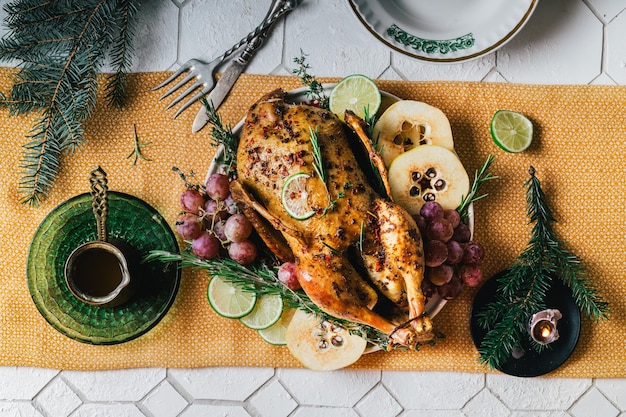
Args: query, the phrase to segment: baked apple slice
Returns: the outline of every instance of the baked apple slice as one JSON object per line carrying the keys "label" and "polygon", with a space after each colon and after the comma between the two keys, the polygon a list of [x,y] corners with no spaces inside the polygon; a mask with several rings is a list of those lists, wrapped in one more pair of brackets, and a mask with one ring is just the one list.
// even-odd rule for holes
{"label": "baked apple slice", "polygon": [[388,107],[375,124],[373,131],[373,139],[377,140],[378,148],[386,167],[390,166],[393,160],[401,154],[418,146],[426,144],[441,146],[450,150],[454,149],[453,137],[449,121],[445,114],[438,108],[422,102],[410,100],[401,100]]}
{"label": "baked apple slice", "polygon": [[438,201],[444,210],[456,209],[459,205],[463,196],[468,195],[470,184],[468,175],[457,155],[452,151],[444,147],[433,145],[421,145],[396,157],[388,170],[390,188],[394,202],[405,208],[411,214],[418,214],[423,204],[428,201]]}
{"label": "baked apple slice", "polygon": [[317,317],[299,309],[295,314],[287,329],[286,338],[287,346],[293,356],[309,369],[320,371],[329,371],[343,368],[357,361],[365,351],[367,343],[364,339],[358,336],[349,334],[347,330],[342,327],[337,327],[326,321],[320,322]]}

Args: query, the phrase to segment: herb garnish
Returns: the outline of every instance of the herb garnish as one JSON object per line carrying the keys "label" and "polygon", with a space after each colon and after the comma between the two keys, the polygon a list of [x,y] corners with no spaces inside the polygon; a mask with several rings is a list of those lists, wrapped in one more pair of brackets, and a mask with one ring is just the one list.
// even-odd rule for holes
{"label": "herb garnish", "polygon": [[311,67],[306,61],[307,56],[301,49],[299,58],[297,57],[293,59],[294,63],[298,64],[298,68],[294,69],[292,72],[300,77],[302,84],[308,88],[306,95],[311,101],[311,102],[325,109],[329,109],[329,99],[326,94],[323,85],[317,81],[316,77],[309,74],[308,71]]}
{"label": "herb garnish", "polygon": [[147,146],[151,145],[151,142],[140,142],[137,132],[136,124],[133,125],[134,133],[134,141],[133,150],[127,157],[127,159],[134,157],[133,161],[133,165],[136,165],[139,159],[142,159],[146,161],[152,161],[143,155],[141,148]]}
{"label": "herb garnish", "polygon": [[469,217],[468,210],[470,204],[487,196],[487,194],[477,195],[480,187],[486,182],[498,178],[498,177],[488,172],[492,164],[495,160],[495,155],[490,154],[485,161],[480,169],[476,171],[473,184],[467,196],[463,196],[460,204],[457,210],[463,219]]}
{"label": "herb garnish", "polygon": [[212,125],[211,134],[211,145],[216,146],[223,145],[224,151],[223,156],[217,161],[221,164],[227,167],[227,171],[230,176],[236,173],[236,161],[238,144],[239,140],[233,133],[230,125],[224,126],[222,122],[221,117],[217,112],[216,108],[204,98],[202,97],[201,102],[205,109],[208,118],[208,122]]}
{"label": "herb garnish", "polygon": [[596,322],[608,318],[608,303],[602,300],[596,289],[591,285],[579,258],[565,248],[552,229],[551,224],[556,221],[549,207],[534,168],[530,167],[530,179],[524,184],[527,188],[526,200],[528,220],[535,223],[532,229],[529,244],[516,260],[505,275],[498,279],[498,291],[495,300],[488,304],[477,314],[478,324],[488,332],[479,347],[480,361],[492,368],[500,368],[509,358],[514,348],[519,347],[521,338],[525,336],[535,350],[539,351],[546,347],[533,341],[526,331],[526,325],[532,314],[545,308],[544,297],[551,285],[553,279],[561,279],[571,290],[575,301],[584,314]]}

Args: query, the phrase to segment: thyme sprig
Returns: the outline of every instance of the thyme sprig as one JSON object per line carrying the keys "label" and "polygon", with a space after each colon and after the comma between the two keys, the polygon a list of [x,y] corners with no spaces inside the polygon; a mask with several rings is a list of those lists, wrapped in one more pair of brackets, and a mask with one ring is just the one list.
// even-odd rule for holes
{"label": "thyme sprig", "polygon": [[294,62],[299,66],[293,70],[292,73],[299,76],[303,85],[309,88],[305,95],[314,103],[325,109],[329,109],[329,99],[322,84],[318,82],[315,76],[309,74],[310,66],[306,61],[307,56],[301,49],[300,56],[293,59]]}
{"label": "thyme sprig", "polygon": [[265,262],[258,262],[251,266],[244,266],[230,259],[204,260],[198,258],[189,252],[173,253],[167,251],[153,250],[144,258],[143,262],[150,262],[159,261],[165,263],[179,263],[181,268],[189,268],[205,271],[211,276],[219,276],[225,280],[236,285],[244,291],[252,292],[259,296],[264,295],[277,295],[281,297],[286,308],[295,308],[303,310],[331,323],[345,328],[352,334],[359,335],[372,344],[386,350],[389,346],[389,340],[387,335],[371,327],[330,316],[317,307],[303,291],[293,291],[279,281],[277,276],[278,266]]}
{"label": "thyme sprig", "polygon": [[525,250],[521,253],[507,272],[498,279],[498,290],[495,300],[485,306],[477,315],[477,322],[487,333],[479,347],[480,361],[491,368],[500,368],[510,357],[513,349],[520,346],[522,339],[526,338],[532,347],[538,351],[546,347],[535,342],[526,331],[525,326],[532,314],[545,308],[544,299],[552,284],[552,279],[560,279],[571,289],[574,300],[584,314],[596,322],[608,318],[609,306],[601,297],[590,281],[579,258],[568,250],[552,229],[551,224],[556,221],[549,207],[534,168],[530,167],[530,178],[525,184],[527,191],[526,195],[527,215],[533,226],[529,243]]}
{"label": "thyme sprig", "polygon": [[488,196],[485,194],[478,195],[481,186],[488,181],[500,178],[488,172],[495,159],[495,155],[489,154],[487,158],[479,170],[476,171],[473,183],[468,195],[463,197],[457,210],[463,219],[469,217],[468,210],[470,204]]}

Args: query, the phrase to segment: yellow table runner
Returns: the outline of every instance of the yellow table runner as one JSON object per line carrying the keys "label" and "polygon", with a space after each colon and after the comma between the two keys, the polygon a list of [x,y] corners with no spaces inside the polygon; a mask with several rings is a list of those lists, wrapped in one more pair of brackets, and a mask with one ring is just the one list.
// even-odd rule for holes
{"label": "yellow table runner", "polygon": [[[525,213],[525,182],[529,165],[533,165],[559,221],[555,230],[584,261],[592,279],[614,311],[610,321],[595,325],[584,318],[580,340],[572,357],[550,376],[569,377],[617,377],[626,375],[624,308],[626,297],[625,263],[626,197],[626,88],[603,86],[545,86],[454,82],[417,82],[377,81],[381,89],[406,99],[421,100],[443,109],[451,121],[458,154],[471,175],[491,152],[498,156],[492,170],[500,179],[487,185],[488,198],[476,204],[476,238],[484,244],[487,254],[484,267],[487,276],[507,267],[526,245],[530,230]],[[54,207],[73,196],[88,191],[88,174],[98,163],[107,171],[110,189],[135,195],[155,207],[173,226],[179,207],[179,196],[184,186],[172,169],[174,165],[186,172],[193,170],[203,179],[213,154],[207,128],[196,135],[189,132],[199,104],[175,119],[151,88],[166,77],[165,73],[131,74],[130,93],[133,100],[124,111],[109,109],[100,96],[96,112],[86,125],[86,143],[76,154],[63,159],[59,176],[48,199],[38,209],[21,205],[18,189],[22,148],[35,117],[10,117],[7,111],[0,112],[0,261],[0,365],[92,370],[140,367],[264,366],[299,367],[285,347],[272,347],[236,321],[220,318],[213,313],[206,299],[207,275],[186,270],[174,305],[162,321],[150,332],[128,343],[109,346],[93,346],[71,340],[53,329],[41,316],[30,298],[25,271],[29,244],[39,224]],[[447,304],[433,322],[447,338],[417,352],[374,353],[361,358],[353,368],[395,370],[436,370],[484,372],[469,334],[469,311],[475,290],[465,289],[461,297]],[[522,154],[505,154],[491,142],[488,126],[492,115],[499,108],[524,112],[535,124],[537,134],[531,148]],[[302,86],[296,77],[242,75],[220,112],[225,122],[234,125],[259,96],[279,86],[287,90]],[[135,167],[127,157],[134,147],[133,124],[142,142],[152,142],[143,152],[151,161],[140,160]],[[0,72],[0,89],[8,92],[10,69]]]}

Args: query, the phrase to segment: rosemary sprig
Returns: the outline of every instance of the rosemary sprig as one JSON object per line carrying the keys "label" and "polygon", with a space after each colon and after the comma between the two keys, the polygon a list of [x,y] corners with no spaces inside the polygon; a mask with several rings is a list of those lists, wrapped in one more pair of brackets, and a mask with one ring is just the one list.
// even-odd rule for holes
{"label": "rosemary sprig", "polygon": [[141,149],[143,147],[151,145],[151,142],[140,142],[137,132],[136,124],[133,125],[134,133],[134,139],[133,150],[127,157],[127,159],[134,157],[133,162],[133,166],[136,165],[139,159],[142,159],[146,161],[151,161],[151,159],[147,158],[143,153]]}
{"label": "rosemary sprig", "polygon": [[461,216],[462,219],[468,217],[468,209],[469,205],[487,196],[487,194],[478,195],[480,187],[486,182],[498,178],[498,176],[492,175],[488,171],[495,160],[495,155],[490,154],[485,161],[480,169],[476,171],[473,183],[468,195],[463,197],[457,210]]}
{"label": "rosemary sprig", "polygon": [[217,112],[213,104],[208,102],[206,98],[202,98],[201,102],[205,109],[209,122],[212,126],[211,133],[211,145],[216,146],[223,145],[224,153],[219,162],[228,167],[228,174],[235,174],[237,151],[239,140],[233,133],[230,125],[225,126],[222,122],[221,117]]}
{"label": "rosemary sprig", "polygon": [[230,259],[204,260],[198,258],[189,252],[175,253],[157,250],[153,250],[144,258],[143,262],[150,262],[159,261],[165,263],[179,263],[180,267],[206,271],[209,276],[220,276],[225,280],[237,285],[243,290],[252,292],[258,295],[277,295],[281,297],[286,308],[297,308],[316,315],[321,319],[346,328],[350,333],[359,335],[369,342],[386,350],[389,345],[389,339],[385,334],[371,327],[341,319],[336,318],[325,313],[317,307],[303,291],[293,291],[279,281],[277,275],[278,267],[269,265],[265,262],[259,262],[251,266],[244,266]]}
{"label": "rosemary sprig", "polygon": [[318,140],[318,128],[316,127],[314,131],[309,125],[310,140],[312,145],[313,155],[313,165],[314,169],[318,176],[326,186],[326,173],[323,164],[323,160]]}
{"label": "rosemary sprig", "polygon": [[299,76],[303,85],[309,88],[308,89],[306,96],[314,103],[325,109],[329,109],[329,99],[326,94],[323,85],[317,81],[316,77],[308,73],[311,68],[309,64],[305,61],[307,56],[301,49],[300,56],[293,59],[294,62],[299,66],[293,70],[292,73]]}
{"label": "rosemary sprig", "polygon": [[552,229],[551,224],[556,221],[549,207],[534,168],[530,167],[530,179],[524,184],[527,188],[526,200],[528,217],[533,226],[529,243],[525,250],[521,253],[505,275],[498,279],[498,290],[495,300],[488,304],[478,313],[477,322],[487,333],[479,348],[480,361],[492,368],[500,368],[509,358],[514,348],[519,347],[524,336],[533,348],[539,351],[545,347],[535,342],[524,329],[532,314],[545,308],[544,299],[552,284],[553,279],[560,279],[572,290],[573,298],[583,313],[596,322],[608,318],[609,310],[607,302],[603,301],[595,288],[591,284],[578,257],[566,249]]}

